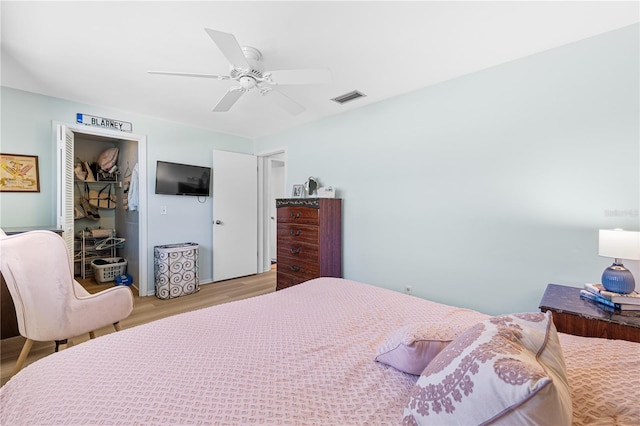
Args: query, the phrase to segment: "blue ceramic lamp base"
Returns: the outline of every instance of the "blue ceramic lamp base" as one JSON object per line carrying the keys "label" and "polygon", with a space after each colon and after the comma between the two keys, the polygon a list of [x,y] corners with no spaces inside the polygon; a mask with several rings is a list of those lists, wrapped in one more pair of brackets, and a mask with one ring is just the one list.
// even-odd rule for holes
{"label": "blue ceramic lamp base", "polygon": [[602,284],[606,290],[617,293],[626,294],[630,293],[635,290],[635,281],[632,273],[628,270],[620,263],[615,263],[603,271],[601,281],[602,279]]}

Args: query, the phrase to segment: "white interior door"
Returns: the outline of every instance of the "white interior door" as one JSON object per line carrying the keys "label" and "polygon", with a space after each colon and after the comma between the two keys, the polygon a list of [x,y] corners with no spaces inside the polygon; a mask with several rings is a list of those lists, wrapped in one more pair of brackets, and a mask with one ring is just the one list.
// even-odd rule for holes
{"label": "white interior door", "polygon": [[63,230],[63,236],[68,251],[71,264],[71,269],[73,272],[74,246],[74,172],[74,134],[70,129],[63,125],[57,125],[55,129],[56,131],[57,155],[57,218],[57,226]]}
{"label": "white interior door", "polygon": [[213,281],[219,281],[257,273],[258,262],[257,229],[258,220],[257,165],[257,157],[252,155],[213,150]]}

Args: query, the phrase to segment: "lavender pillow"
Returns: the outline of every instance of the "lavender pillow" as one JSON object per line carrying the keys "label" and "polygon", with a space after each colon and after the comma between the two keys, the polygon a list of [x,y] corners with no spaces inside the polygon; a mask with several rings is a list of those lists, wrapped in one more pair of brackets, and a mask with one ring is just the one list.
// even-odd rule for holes
{"label": "lavender pillow", "polygon": [[448,324],[439,322],[427,324],[421,323],[407,325],[402,327],[389,335],[385,341],[377,348],[375,360],[379,362],[393,367],[403,372],[416,375],[420,375],[429,362],[453,340],[457,337],[458,333],[453,330]]}
{"label": "lavender pillow", "polygon": [[524,313],[491,318],[468,329],[439,353],[425,369],[411,392],[409,403],[405,409],[403,423],[409,425],[473,424],[478,425],[490,424],[495,425],[536,424],[570,425],[572,420],[572,404],[563,357],[556,330],[549,313]]}

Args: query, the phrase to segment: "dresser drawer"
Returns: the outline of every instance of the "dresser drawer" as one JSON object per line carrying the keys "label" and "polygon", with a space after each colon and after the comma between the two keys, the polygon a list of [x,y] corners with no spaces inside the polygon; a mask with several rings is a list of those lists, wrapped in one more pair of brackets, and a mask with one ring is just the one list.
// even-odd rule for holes
{"label": "dresser drawer", "polygon": [[317,262],[308,261],[304,261],[297,259],[293,259],[288,257],[278,258],[277,268],[278,272],[288,273],[307,277],[312,278],[320,276],[320,270],[319,266]]}
{"label": "dresser drawer", "polygon": [[289,207],[281,207],[277,209],[277,217],[278,223],[284,222],[289,223],[294,223],[314,225],[319,225],[319,210],[315,208],[291,206]]}
{"label": "dresser drawer", "polygon": [[277,285],[276,290],[279,290],[296,285],[314,278],[317,278],[317,276],[308,276],[292,274],[287,273],[278,271],[277,276]]}
{"label": "dresser drawer", "polygon": [[297,260],[315,263],[318,263],[319,259],[318,244],[307,243],[300,241],[293,241],[287,240],[285,241],[279,241],[277,248],[277,259],[293,260]]}
{"label": "dresser drawer", "polygon": [[285,223],[278,223],[277,230],[277,239],[278,243],[284,241],[291,244],[302,242],[315,244],[319,244],[319,231],[317,226],[307,225],[297,225]]}

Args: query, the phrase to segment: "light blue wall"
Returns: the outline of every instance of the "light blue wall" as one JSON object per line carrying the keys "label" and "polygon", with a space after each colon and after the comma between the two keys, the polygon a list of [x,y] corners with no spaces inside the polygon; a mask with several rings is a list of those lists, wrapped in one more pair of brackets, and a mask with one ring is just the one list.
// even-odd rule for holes
{"label": "light blue wall", "polygon": [[[257,142],[139,115],[2,88],[0,151],[40,156],[41,193],[37,194],[0,194],[0,227],[55,225],[54,145],[51,134],[51,120],[73,123],[77,111],[132,122],[135,133],[148,136],[149,276],[151,280],[153,245],[192,240],[201,244],[201,280],[211,278],[211,200],[199,205],[196,199],[154,195],[155,162],[159,159],[211,166],[211,149],[256,153],[287,147],[288,185],[304,182],[310,174],[325,184],[335,185],[344,201],[344,236],[343,261],[345,277],[400,291],[406,285],[413,285],[415,295],[493,313],[535,310],[548,281],[581,286],[584,281],[597,281],[610,260],[597,257],[597,229],[618,227],[640,231],[638,211],[640,205],[639,38],[638,25],[589,39],[323,120]],[[640,279],[638,262],[625,262]],[[166,217],[158,214],[162,204],[169,208]]]}
{"label": "light blue wall", "polygon": [[[581,286],[585,282],[599,281],[602,271],[612,260],[597,257],[597,229],[606,228],[640,229],[638,210],[640,205],[639,60],[639,25],[626,28],[532,56],[304,126],[256,142],[257,152],[286,147],[288,185],[304,182],[311,174],[323,184],[336,186],[343,201],[343,276],[400,291],[408,284],[418,296],[495,314],[518,311],[535,311],[546,284],[551,282]],[[625,262],[640,280],[638,262]]]}
{"label": "light blue wall", "polygon": [[[190,241],[200,243],[200,277],[202,282],[210,282],[212,277],[212,198],[207,198],[204,203],[199,203],[196,197],[155,195],[155,168],[157,160],[162,160],[207,166],[212,167],[212,150],[216,149],[246,153],[253,153],[253,142],[250,140],[122,111],[82,104],[2,87],[1,92],[1,152],[34,155],[39,156],[41,193],[0,193],[0,227],[51,226],[56,224],[56,182],[52,178],[55,174],[55,144],[52,134],[52,121],[74,124],[77,112],[132,122],[134,133],[147,136],[148,226],[149,278],[153,289],[153,247],[157,245]],[[167,206],[167,215],[160,215],[160,206]]]}

